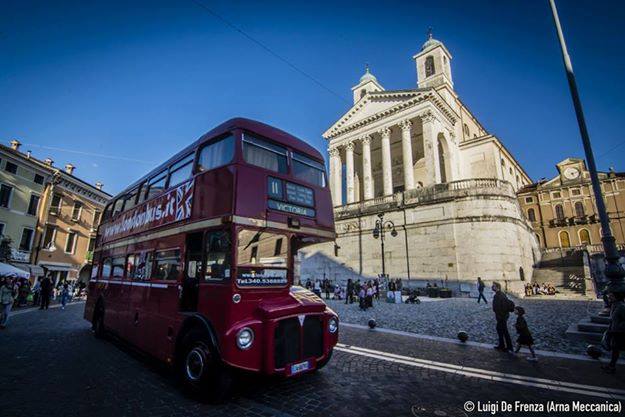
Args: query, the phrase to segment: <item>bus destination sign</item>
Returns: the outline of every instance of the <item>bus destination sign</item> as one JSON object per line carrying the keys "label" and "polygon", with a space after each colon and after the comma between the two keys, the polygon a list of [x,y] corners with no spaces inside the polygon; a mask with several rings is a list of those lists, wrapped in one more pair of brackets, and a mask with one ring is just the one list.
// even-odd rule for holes
{"label": "bus destination sign", "polygon": [[269,208],[289,213],[297,215],[305,216],[310,217],[315,217],[315,210],[308,208],[273,200],[268,200],[268,206]]}
{"label": "bus destination sign", "polygon": [[314,203],[313,190],[307,187],[301,186],[290,182],[286,182],[286,197],[289,202],[304,206],[313,207]]}
{"label": "bus destination sign", "polygon": [[149,202],[125,213],[113,222],[105,226],[102,232],[102,237],[104,242],[151,228],[183,220],[190,218],[193,198],[194,180],[191,179]]}

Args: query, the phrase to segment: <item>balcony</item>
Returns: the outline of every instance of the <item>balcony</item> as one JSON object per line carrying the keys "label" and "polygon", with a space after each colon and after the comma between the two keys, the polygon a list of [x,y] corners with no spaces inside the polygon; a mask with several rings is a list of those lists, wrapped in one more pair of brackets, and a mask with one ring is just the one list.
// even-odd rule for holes
{"label": "balcony", "polygon": [[334,211],[335,219],[337,220],[388,211],[395,209],[420,205],[434,204],[466,197],[490,195],[516,198],[512,185],[508,182],[495,179],[470,179],[437,184],[426,187],[410,190],[346,205],[335,207]]}

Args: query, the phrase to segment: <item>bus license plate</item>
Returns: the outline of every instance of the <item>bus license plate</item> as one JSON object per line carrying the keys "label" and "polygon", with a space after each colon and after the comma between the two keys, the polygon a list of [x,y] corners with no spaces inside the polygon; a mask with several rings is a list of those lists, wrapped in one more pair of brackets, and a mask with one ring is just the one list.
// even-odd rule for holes
{"label": "bus license plate", "polygon": [[292,364],[290,368],[290,375],[294,375],[308,370],[310,369],[310,363],[309,361],[305,361],[300,363]]}

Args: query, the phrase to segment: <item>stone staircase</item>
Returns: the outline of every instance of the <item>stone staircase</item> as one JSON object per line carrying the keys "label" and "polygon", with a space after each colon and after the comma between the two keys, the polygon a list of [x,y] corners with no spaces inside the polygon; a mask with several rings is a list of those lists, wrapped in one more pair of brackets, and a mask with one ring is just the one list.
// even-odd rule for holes
{"label": "stone staircase", "polygon": [[610,321],[609,317],[600,316],[595,314],[576,323],[571,324],[566,331],[566,336],[571,339],[585,341],[597,344],[601,341],[603,334],[608,328]]}
{"label": "stone staircase", "polygon": [[532,282],[542,285],[544,283],[551,283],[556,288],[557,294],[548,298],[582,299],[586,299],[587,295],[594,298],[594,294],[587,294],[584,274],[583,255],[581,251],[570,250],[572,251],[565,251],[549,252],[543,253],[541,260],[534,269],[533,273]]}

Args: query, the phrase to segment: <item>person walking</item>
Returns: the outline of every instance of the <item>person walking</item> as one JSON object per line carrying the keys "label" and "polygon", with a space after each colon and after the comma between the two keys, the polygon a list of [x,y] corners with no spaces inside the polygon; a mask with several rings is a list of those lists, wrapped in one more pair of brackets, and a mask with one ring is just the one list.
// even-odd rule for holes
{"label": "person walking", "polygon": [[70,298],[70,291],[68,283],[64,283],[62,286],[60,294],[61,304],[61,309],[64,310]]}
{"label": "person walking", "polygon": [[40,293],[41,301],[40,310],[47,309],[49,306],[52,289],[53,284],[49,274],[45,274],[47,275],[41,280]]}
{"label": "person walking", "polygon": [[478,298],[477,302],[480,303],[480,300],[484,300],[485,304],[489,304],[488,303],[484,295],[485,284],[484,283],[481,278],[482,277],[478,277],[477,280]]}
{"label": "person walking", "polygon": [[15,295],[11,278],[4,278],[2,282],[0,282],[0,329],[6,328],[8,321],[11,309],[15,300]]}
{"label": "person walking", "polygon": [[349,278],[347,282],[346,291],[345,304],[349,304],[353,303],[353,297],[354,285],[351,278]]}
{"label": "person walking", "polygon": [[493,298],[493,309],[497,323],[496,328],[498,336],[498,345],[494,347],[496,350],[512,352],[513,351],[513,347],[510,335],[508,329],[508,321],[510,313],[514,311],[515,305],[506,295],[501,289],[501,285],[497,282],[493,282],[492,289],[495,294]]}
{"label": "person walking", "polygon": [[517,347],[514,353],[519,353],[521,346],[527,346],[532,356],[526,358],[529,361],[536,361],[537,359],[533,347],[534,342],[525,318],[525,311],[523,307],[517,306],[515,309],[515,314],[517,315],[517,319],[515,325],[516,331],[519,336],[517,340]]}
{"label": "person walking", "polygon": [[611,308],[611,312],[610,316],[611,320],[608,330],[606,331],[607,343],[611,351],[611,358],[610,363],[601,367],[608,373],[616,373],[616,364],[619,358],[621,350],[625,350],[625,310],[624,293],[610,293],[608,296]]}

